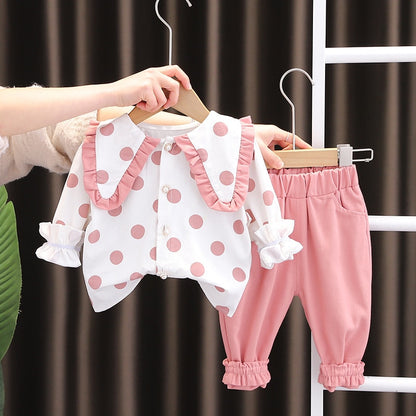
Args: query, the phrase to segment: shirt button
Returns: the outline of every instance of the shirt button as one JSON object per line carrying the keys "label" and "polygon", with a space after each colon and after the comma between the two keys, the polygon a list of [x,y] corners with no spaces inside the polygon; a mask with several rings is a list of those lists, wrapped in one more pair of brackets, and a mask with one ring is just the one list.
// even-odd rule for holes
{"label": "shirt button", "polygon": [[160,277],[162,280],[166,280],[168,276],[166,273],[162,273],[161,272]]}
{"label": "shirt button", "polygon": [[170,143],[166,143],[164,147],[165,150],[169,152],[169,150],[170,152],[172,148],[172,144]]}
{"label": "shirt button", "polygon": [[168,236],[170,233],[169,227],[165,225],[164,227],[163,225],[163,230],[162,232],[164,236]]}
{"label": "shirt button", "polygon": [[168,185],[164,185],[162,188],[162,192],[166,194],[169,192],[170,188]]}

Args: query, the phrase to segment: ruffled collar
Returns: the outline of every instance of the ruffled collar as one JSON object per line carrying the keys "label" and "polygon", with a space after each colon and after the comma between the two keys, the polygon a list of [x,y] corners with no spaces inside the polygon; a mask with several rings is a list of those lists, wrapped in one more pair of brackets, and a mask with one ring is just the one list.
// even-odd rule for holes
{"label": "ruffled collar", "polygon": [[108,210],[117,208],[122,204],[135,184],[136,179],[147,162],[149,157],[163,139],[167,145],[177,146],[177,152],[183,151],[189,164],[190,169],[203,199],[210,208],[222,211],[236,211],[243,205],[248,190],[249,170],[253,155],[254,143],[254,128],[249,117],[240,120],[211,111],[202,124],[194,122],[186,125],[158,127],[158,137],[150,137],[153,127],[145,124],[136,126],[126,114],[118,118],[101,123],[92,122],[82,149],[84,172],[84,186],[92,201],[97,207]]}

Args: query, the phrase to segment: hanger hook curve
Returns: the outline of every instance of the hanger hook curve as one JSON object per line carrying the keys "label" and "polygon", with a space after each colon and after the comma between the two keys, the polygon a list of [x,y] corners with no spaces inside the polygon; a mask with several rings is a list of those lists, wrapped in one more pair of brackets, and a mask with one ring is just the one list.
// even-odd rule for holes
{"label": "hanger hook curve", "polygon": [[296,149],[295,130],[295,107],[293,103],[284,91],[283,86],[283,82],[285,78],[289,73],[297,71],[303,73],[309,80],[312,86],[314,85],[314,82],[311,76],[304,70],[300,68],[294,68],[287,70],[281,77],[279,87],[281,93],[291,107],[292,113],[292,146],[294,151]]}
{"label": "hanger hook curve", "polygon": [[[160,0],[156,0],[155,3],[155,12],[159,20],[168,28],[169,32],[169,56],[168,61],[169,65],[172,65],[172,61],[173,37],[172,28],[166,20],[160,15],[159,8],[159,4]],[[188,0],[186,0],[188,7],[192,7],[192,3]]]}

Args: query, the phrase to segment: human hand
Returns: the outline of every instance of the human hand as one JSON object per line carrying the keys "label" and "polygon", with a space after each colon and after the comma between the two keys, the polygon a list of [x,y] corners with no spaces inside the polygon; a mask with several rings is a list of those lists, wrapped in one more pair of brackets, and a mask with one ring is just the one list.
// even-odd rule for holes
{"label": "human hand", "polygon": [[134,105],[148,112],[152,112],[161,108],[168,108],[173,106],[178,102],[180,82],[185,89],[191,89],[190,79],[181,68],[176,65],[155,68],[150,68],[122,79],[111,84],[114,91],[114,95],[116,104],[121,107]]}
{"label": "human hand", "polygon": [[[273,151],[274,145],[279,145],[284,150],[289,150],[293,148],[292,141],[293,143],[293,138],[292,133],[286,131],[274,125],[255,124],[255,137],[260,149],[266,164],[272,168],[279,169],[284,168],[283,163],[279,156]],[[300,137],[296,135],[295,140],[296,147],[301,148],[312,148],[309,144],[303,141]]]}

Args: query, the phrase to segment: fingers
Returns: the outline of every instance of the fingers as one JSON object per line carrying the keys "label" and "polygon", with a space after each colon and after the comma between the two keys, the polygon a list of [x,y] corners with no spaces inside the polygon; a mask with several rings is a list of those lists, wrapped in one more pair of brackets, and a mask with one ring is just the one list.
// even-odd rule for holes
{"label": "fingers", "polygon": [[[282,130],[285,133],[287,133],[284,140],[284,143],[279,144],[282,148],[287,149],[293,149],[293,134]],[[299,137],[300,136],[295,135],[295,146],[298,148],[306,149],[307,148],[311,148],[311,146]]]}
{"label": "fingers", "polygon": [[173,77],[174,77],[182,84],[184,88],[188,90],[192,88],[191,85],[189,77],[187,75],[179,66],[175,65],[169,65],[171,66],[167,66],[158,68],[163,74],[168,76],[172,78]]}
{"label": "fingers", "polygon": [[276,169],[280,169],[284,167],[284,163],[283,162],[277,154],[272,150],[261,140],[257,140],[258,144],[264,160],[268,167]]}
{"label": "fingers", "polygon": [[[274,125],[270,125],[256,124],[255,127],[256,134],[267,146],[272,147],[275,145],[277,145],[285,149],[289,149],[293,147],[293,134]],[[310,148],[311,146],[299,137],[300,136],[295,135],[295,141],[296,147],[301,148]]]}
{"label": "fingers", "polygon": [[180,83],[187,89],[191,88],[190,80],[183,70],[174,65],[158,68],[149,69],[151,78],[152,76],[152,91],[149,91],[146,97],[144,107],[148,111],[153,111],[160,108],[166,109],[175,105],[179,99]]}

